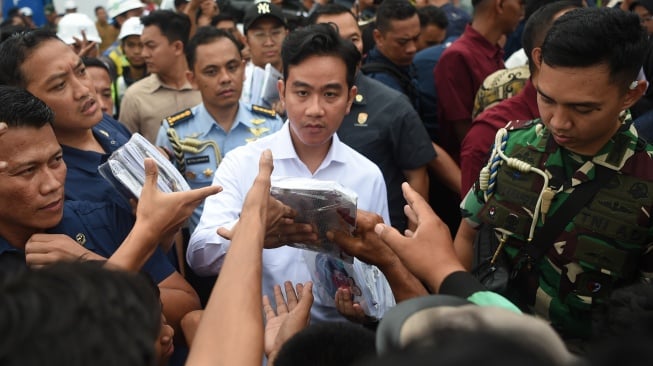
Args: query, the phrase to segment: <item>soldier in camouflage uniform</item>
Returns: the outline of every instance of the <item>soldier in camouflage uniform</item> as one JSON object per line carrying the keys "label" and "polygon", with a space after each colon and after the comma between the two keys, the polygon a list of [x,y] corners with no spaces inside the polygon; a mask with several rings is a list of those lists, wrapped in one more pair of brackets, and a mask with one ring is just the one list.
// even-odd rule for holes
{"label": "soldier in camouflage uniform", "polygon": [[[506,241],[503,251],[514,260],[520,248],[528,243],[548,217],[553,216],[575,188],[595,179],[598,165],[617,172],[567,224],[547,250],[545,257],[533,264],[528,271],[521,271],[509,285],[508,296],[523,308],[549,320],[564,336],[585,338],[591,335],[591,309],[615,288],[653,277],[653,259],[651,255],[653,236],[650,213],[653,206],[653,147],[638,137],[627,110],[646,91],[646,81],[636,81],[646,47],[646,37],[635,16],[616,9],[574,9],[559,19],[548,34],[541,49],[541,57],[533,57],[541,70],[537,87],[541,120],[514,123],[499,131],[493,152],[506,154],[499,165],[489,164],[461,204],[464,218],[455,241],[456,252],[467,267],[471,266],[473,240],[481,223],[492,225]],[[532,166],[537,172],[508,167],[506,158],[515,158]],[[536,202],[543,197],[551,206],[543,209]]]}

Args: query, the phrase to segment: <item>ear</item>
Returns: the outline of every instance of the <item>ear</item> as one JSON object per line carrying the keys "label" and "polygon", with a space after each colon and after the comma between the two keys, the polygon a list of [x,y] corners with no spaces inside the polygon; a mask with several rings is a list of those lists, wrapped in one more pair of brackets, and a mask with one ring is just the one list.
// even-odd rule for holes
{"label": "ear", "polygon": [[629,108],[637,102],[642,96],[646,91],[648,87],[648,82],[645,80],[637,80],[637,86],[634,88],[628,88],[628,89],[624,97],[623,102],[622,109],[626,109]]}
{"label": "ear", "polygon": [[172,43],[173,49],[176,56],[182,55],[183,57],[184,53],[184,45],[181,41],[177,40]]}
{"label": "ear", "polygon": [[381,45],[382,47],[383,41],[383,34],[378,29],[374,29],[373,32],[373,37],[376,45]]}
{"label": "ear", "polygon": [[357,87],[354,85],[349,91],[346,113],[344,114],[349,114],[351,107],[355,98],[357,94]]}
{"label": "ear", "polygon": [[537,47],[532,50],[531,55],[531,60],[538,71],[541,69],[542,61],[542,57],[541,48]]}
{"label": "ear", "polygon": [[279,94],[280,100],[283,105],[285,105],[285,82],[283,79],[279,79],[277,83],[277,87]]}
{"label": "ear", "polygon": [[494,4],[495,6],[496,12],[499,14],[503,13],[503,1],[505,0],[495,0]]}
{"label": "ear", "polygon": [[187,70],[185,73],[186,78],[194,89],[198,89],[198,85],[197,84],[194,76],[194,72],[192,71]]}

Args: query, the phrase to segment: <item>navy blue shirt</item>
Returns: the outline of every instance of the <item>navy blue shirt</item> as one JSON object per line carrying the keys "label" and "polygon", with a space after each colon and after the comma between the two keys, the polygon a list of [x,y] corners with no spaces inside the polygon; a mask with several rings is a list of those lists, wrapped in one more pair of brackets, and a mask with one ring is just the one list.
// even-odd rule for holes
{"label": "navy blue shirt", "polygon": [[82,150],[62,145],[64,160],[67,166],[67,174],[65,184],[65,199],[76,201],[107,202],[114,202],[130,213],[132,209],[126,198],[119,194],[117,190],[98,173],[98,166],[106,161],[110,154],[126,143],[132,135],[128,129],[108,115],[104,114],[102,120],[92,128],[95,137],[106,153]]}
{"label": "navy blue shirt", "polygon": [[437,93],[433,71],[443,52],[458,37],[449,37],[441,44],[429,47],[417,52],[413,60],[414,65],[417,77],[417,87],[419,92],[420,106],[422,109],[422,119],[432,141],[438,142],[438,134],[439,126],[437,116]]}
{"label": "navy blue shirt", "polygon": [[[45,232],[52,234],[65,234],[89,250],[106,258],[110,257],[117,249],[129,233],[135,221],[131,215],[125,215],[123,210],[114,204],[97,202],[65,201],[62,221],[56,226]],[[159,283],[171,275],[175,270],[161,249],[157,249],[141,270],[150,276],[155,283]],[[10,255],[21,253],[24,264],[24,251],[12,246],[2,238],[0,238],[0,258],[6,258]]]}

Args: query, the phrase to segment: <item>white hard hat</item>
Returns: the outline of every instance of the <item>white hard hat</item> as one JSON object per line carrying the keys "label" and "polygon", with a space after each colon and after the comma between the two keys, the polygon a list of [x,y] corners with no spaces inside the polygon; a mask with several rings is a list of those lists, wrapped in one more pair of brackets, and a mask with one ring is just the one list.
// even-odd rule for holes
{"label": "white hard hat", "polygon": [[70,13],[72,14],[67,14],[62,17],[58,24],[58,29],[57,36],[67,44],[71,44],[75,43],[74,37],[78,39],[83,40],[82,31],[86,32],[86,40],[100,43],[101,39],[93,21],[86,15],[82,13]]}
{"label": "white hard hat", "polygon": [[114,18],[119,15],[128,11],[135,9],[144,8],[144,4],[139,0],[108,0],[107,9],[108,16],[111,18]]}
{"label": "white hard hat", "polygon": [[118,39],[121,40],[129,36],[136,35],[140,36],[142,33],[144,27],[139,17],[132,17],[125,21],[122,26],[119,34]]}
{"label": "white hard hat", "polygon": [[72,0],[69,0],[65,2],[64,9],[67,10],[72,10],[77,8],[77,7],[76,3]]}
{"label": "white hard hat", "polygon": [[29,7],[23,7],[18,11],[24,16],[29,17],[33,15],[33,12],[31,8]]}

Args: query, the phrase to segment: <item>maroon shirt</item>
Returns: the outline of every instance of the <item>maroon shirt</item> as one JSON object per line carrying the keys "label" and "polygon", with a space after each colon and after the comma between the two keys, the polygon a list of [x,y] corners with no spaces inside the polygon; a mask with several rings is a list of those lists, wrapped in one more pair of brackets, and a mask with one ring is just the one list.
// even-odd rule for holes
{"label": "maroon shirt", "polygon": [[461,142],[457,141],[452,121],[471,119],[475,95],[486,77],[490,74],[505,67],[503,59],[503,49],[496,44],[492,44],[484,37],[469,25],[467,25],[463,35],[444,51],[434,70],[434,76],[438,99],[438,120],[440,125],[441,141],[444,148],[450,153],[454,160],[459,161],[460,147]]}
{"label": "maroon shirt", "polygon": [[481,168],[487,161],[497,131],[511,121],[522,120],[532,120],[540,117],[537,102],[537,91],[529,79],[521,92],[511,98],[504,100],[498,104],[482,112],[473,122],[470,129],[463,141],[460,153],[462,181],[461,192],[463,196],[467,193],[478,178]]}

